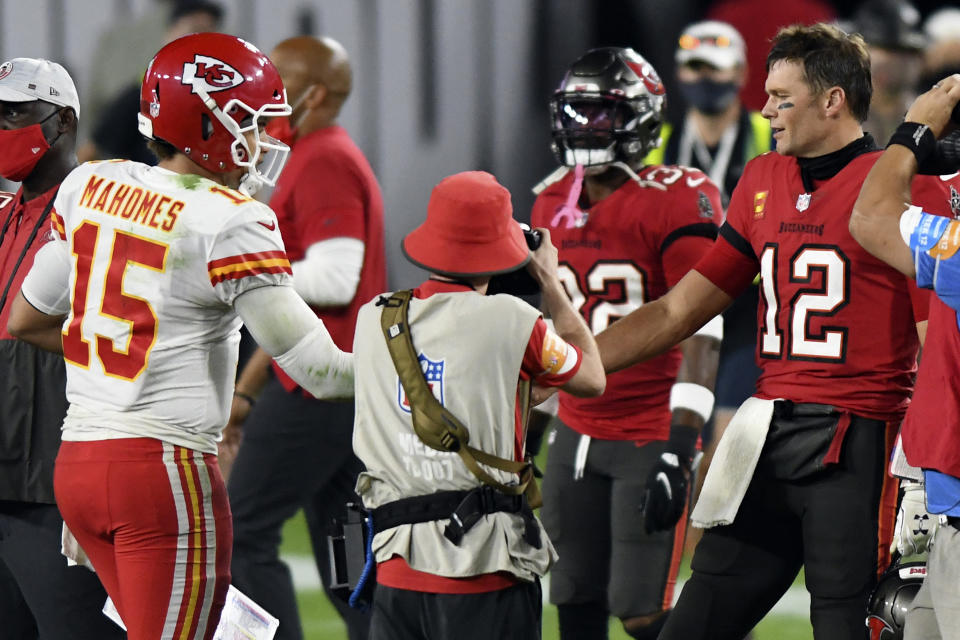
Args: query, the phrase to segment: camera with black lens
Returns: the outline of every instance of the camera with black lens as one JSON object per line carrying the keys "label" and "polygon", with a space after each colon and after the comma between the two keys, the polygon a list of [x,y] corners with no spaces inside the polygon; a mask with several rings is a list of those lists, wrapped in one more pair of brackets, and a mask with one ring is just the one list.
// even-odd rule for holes
{"label": "camera with black lens", "polygon": [[542,240],[542,234],[537,230],[531,229],[529,225],[524,223],[519,223],[524,235],[528,247],[530,251],[534,251],[538,249]]}
{"label": "camera with black lens", "polygon": [[[490,295],[504,293],[520,297],[528,297],[537,295],[540,291],[539,285],[526,268],[524,267],[505,274],[500,274],[492,277],[488,285],[487,294]],[[524,223],[519,223],[527,245],[530,251],[534,251],[540,247],[542,239],[541,233]]]}

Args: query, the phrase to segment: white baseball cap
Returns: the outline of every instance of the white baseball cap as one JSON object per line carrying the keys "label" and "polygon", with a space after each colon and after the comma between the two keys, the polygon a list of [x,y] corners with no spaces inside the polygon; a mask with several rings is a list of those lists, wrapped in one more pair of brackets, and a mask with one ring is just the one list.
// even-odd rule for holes
{"label": "white baseball cap", "polygon": [[64,67],[57,63],[45,59],[27,58],[13,58],[0,65],[0,101],[11,102],[25,102],[39,100],[65,107],[71,107],[79,120],[80,108],[78,94],[73,80]]}
{"label": "white baseball cap", "polygon": [[683,32],[679,39],[676,60],[678,65],[688,64],[695,61],[701,61],[723,70],[746,64],[746,50],[744,41],[740,33],[730,24],[717,21],[705,21],[689,25]]}

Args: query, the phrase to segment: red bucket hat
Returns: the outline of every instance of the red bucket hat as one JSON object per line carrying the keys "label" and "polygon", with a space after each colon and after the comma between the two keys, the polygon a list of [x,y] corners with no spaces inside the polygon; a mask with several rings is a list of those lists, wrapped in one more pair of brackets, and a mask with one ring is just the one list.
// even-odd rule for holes
{"label": "red bucket hat", "polygon": [[429,203],[425,222],[406,236],[402,243],[402,251],[411,262],[431,272],[453,277],[490,276],[514,271],[524,266],[531,258],[520,226],[513,218],[509,191],[497,182],[493,175],[480,171],[461,172],[444,179],[433,189]]}

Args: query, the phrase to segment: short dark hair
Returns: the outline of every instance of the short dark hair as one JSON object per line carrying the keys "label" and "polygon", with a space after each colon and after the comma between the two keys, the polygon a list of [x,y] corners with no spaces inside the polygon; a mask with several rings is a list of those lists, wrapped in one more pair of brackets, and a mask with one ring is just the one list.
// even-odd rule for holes
{"label": "short dark hair", "polygon": [[782,28],[773,39],[772,47],[767,57],[766,68],[768,72],[775,62],[782,60],[799,62],[803,67],[807,84],[814,92],[819,93],[837,85],[844,90],[851,113],[860,122],[865,121],[868,115],[872,92],[872,83],[869,52],[862,37],[857,34],[848,34],[834,25],[819,23],[812,25],[794,25]]}
{"label": "short dark hair", "polygon": [[175,146],[164,140],[158,138],[154,139],[146,139],[147,146],[150,151],[157,159],[159,161],[170,159],[180,152]]}

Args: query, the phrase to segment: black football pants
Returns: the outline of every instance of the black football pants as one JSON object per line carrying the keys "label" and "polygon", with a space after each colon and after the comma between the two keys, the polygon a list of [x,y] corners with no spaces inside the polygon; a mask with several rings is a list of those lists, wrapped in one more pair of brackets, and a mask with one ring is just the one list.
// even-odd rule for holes
{"label": "black football pants", "polygon": [[766,614],[792,584],[802,565],[805,569],[806,586],[811,595],[811,620],[816,640],[865,640],[868,636],[865,619],[869,595],[876,581],[881,547],[890,540],[879,541],[878,524],[890,531],[895,513],[895,484],[885,480],[889,429],[882,423],[854,417],[838,463],[803,481],[776,480],[762,457],[733,524],[705,530],[692,561],[693,574],[680,596],[659,640],[741,640]]}
{"label": "black football pants", "polygon": [[6,501],[0,501],[0,638],[14,640],[116,640],[126,638],[126,633],[101,613],[107,595],[96,574],[85,567],[67,566],[66,558],[60,554],[62,519],[56,505]]}
{"label": "black football pants", "polygon": [[509,588],[486,593],[470,594],[433,594],[392,588],[378,585],[374,595],[370,640],[539,640],[541,636],[542,614],[542,592],[538,582],[521,583]]}

